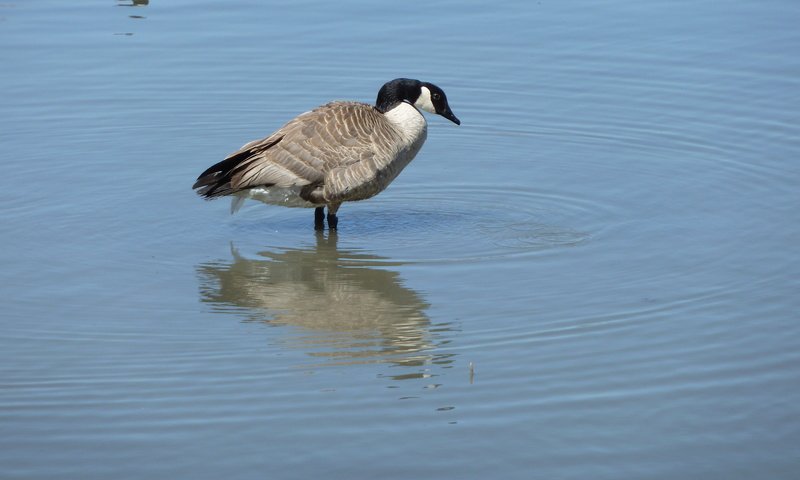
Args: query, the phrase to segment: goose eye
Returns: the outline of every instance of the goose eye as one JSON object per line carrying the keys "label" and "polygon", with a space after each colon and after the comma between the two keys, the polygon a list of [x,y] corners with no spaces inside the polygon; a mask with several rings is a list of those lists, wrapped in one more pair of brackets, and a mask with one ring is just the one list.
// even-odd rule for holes
{"label": "goose eye", "polygon": [[439,100],[440,96],[441,95],[437,93],[433,93],[432,95],[432,99],[435,100]]}

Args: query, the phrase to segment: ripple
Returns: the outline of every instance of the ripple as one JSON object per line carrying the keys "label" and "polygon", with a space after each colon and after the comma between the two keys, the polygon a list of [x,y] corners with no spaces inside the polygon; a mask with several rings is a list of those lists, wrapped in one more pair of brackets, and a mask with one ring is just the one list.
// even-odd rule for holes
{"label": "ripple", "polygon": [[[340,242],[348,246],[369,244],[370,251],[383,255],[388,250],[393,263],[460,263],[513,258],[582,245],[607,226],[613,210],[610,206],[597,204],[589,200],[520,186],[465,184],[421,191],[420,186],[394,188],[380,197],[367,202],[346,204],[340,212]],[[269,221],[284,237],[287,248],[297,247],[296,235],[306,235],[309,231],[310,213],[296,210],[268,208]],[[263,219],[252,220],[255,210],[242,213],[247,219],[236,228],[249,232],[264,231]],[[265,207],[253,204],[248,209]],[[272,242],[272,248],[284,248]],[[370,257],[362,260],[374,262],[374,258]]]}

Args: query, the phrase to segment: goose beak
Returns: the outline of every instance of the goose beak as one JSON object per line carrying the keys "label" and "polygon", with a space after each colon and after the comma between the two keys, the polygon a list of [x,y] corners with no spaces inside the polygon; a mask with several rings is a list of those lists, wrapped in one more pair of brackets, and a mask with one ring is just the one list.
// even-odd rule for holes
{"label": "goose beak", "polygon": [[456,117],[448,106],[445,111],[440,114],[440,115],[456,124],[456,125],[460,125],[460,120]]}

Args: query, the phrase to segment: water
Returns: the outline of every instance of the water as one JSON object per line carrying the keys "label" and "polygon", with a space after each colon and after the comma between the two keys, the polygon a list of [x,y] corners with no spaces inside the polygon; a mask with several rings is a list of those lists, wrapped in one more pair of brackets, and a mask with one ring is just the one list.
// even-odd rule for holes
{"label": "water", "polygon": [[[795,2],[612,2],[512,2],[482,6],[447,1],[385,5],[356,1],[270,5],[253,2],[6,2],[0,5],[0,142],[2,146],[0,404],[0,478],[609,478],[797,478],[800,471],[800,328],[796,319],[800,303],[800,56],[800,5]],[[189,189],[198,173],[247,141],[265,136],[293,116],[334,98],[373,101],[380,84],[399,75],[431,81],[445,89],[462,126],[429,116],[429,138],[421,153],[386,192],[368,201],[341,207],[339,234],[314,233],[312,212],[249,203],[234,217],[225,201],[203,202]]]}

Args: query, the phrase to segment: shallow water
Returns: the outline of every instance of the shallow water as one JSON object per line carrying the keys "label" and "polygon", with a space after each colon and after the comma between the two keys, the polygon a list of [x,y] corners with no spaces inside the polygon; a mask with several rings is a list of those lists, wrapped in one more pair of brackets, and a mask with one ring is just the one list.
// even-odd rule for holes
{"label": "shallow water", "polygon": [[[24,2],[0,4],[0,135],[3,171],[0,268],[0,478],[221,478],[796,478],[800,467],[800,369],[800,255],[800,56],[800,5],[795,2],[615,2],[516,2],[480,7],[451,2],[383,6],[357,1],[271,5],[247,2]],[[313,232],[313,212],[248,203],[233,217],[225,201],[203,202],[189,189],[198,173],[248,141],[267,135],[293,116],[334,98],[372,101],[381,83],[398,76],[418,77],[443,87],[462,126],[429,116],[428,140],[418,158],[377,198],[341,207],[339,234]]]}

